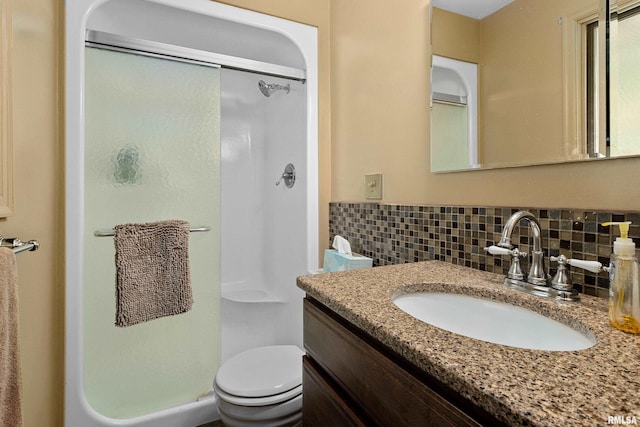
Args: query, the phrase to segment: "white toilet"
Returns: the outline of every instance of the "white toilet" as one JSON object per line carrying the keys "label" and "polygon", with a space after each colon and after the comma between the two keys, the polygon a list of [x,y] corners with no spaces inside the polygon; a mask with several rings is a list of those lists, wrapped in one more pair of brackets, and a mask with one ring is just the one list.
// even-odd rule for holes
{"label": "white toilet", "polygon": [[278,345],[254,348],[238,354],[226,361],[219,369],[214,382],[214,390],[218,398],[218,409],[222,422],[228,427],[258,426],[267,427],[294,426],[302,424],[302,350],[295,345]]}

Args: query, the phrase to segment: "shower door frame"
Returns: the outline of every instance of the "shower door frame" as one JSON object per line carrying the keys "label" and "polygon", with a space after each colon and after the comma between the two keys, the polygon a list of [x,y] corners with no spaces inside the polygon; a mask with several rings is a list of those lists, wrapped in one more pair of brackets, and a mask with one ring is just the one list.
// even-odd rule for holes
{"label": "shower door frame", "polygon": [[[66,4],[66,71],[65,87],[66,171],[65,231],[66,245],[65,269],[66,275],[65,369],[65,425],[108,426],[168,427],[186,422],[198,425],[215,419],[215,399],[211,396],[176,407],[124,420],[116,420],[100,414],[91,407],[84,396],[83,383],[83,318],[82,295],[83,277],[84,137],[84,55],[86,26],[90,13],[108,0],[75,0]],[[306,64],[307,154],[307,268],[309,272],[317,270],[318,260],[318,76],[317,28],[279,18],[205,0],[147,0],[152,3],[249,25],[282,34],[294,42],[302,54]]]}

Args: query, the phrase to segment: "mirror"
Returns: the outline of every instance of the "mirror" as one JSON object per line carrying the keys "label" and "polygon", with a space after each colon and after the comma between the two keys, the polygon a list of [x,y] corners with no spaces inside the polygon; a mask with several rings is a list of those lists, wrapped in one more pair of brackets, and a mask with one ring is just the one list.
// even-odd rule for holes
{"label": "mirror", "polygon": [[[432,172],[544,164],[640,154],[640,123],[619,112],[638,111],[639,92],[633,92],[638,85],[632,77],[640,68],[640,59],[637,53],[640,15],[628,12],[640,5],[640,0],[611,1],[611,79],[610,86],[612,121],[607,120],[606,44],[605,31],[598,31],[607,24],[605,0],[432,0],[432,51],[434,56],[432,72],[431,157]],[[474,129],[467,106],[462,106],[439,92],[445,83],[462,76],[454,67],[441,67],[439,57],[477,66],[477,124]],[[465,93],[474,89],[469,82],[448,91],[465,97],[465,103],[474,100]],[[466,133],[461,130],[461,124],[466,122]],[[623,92],[635,95],[622,97]],[[441,78],[447,72],[451,75],[447,78]],[[473,131],[477,142],[473,145]]]}

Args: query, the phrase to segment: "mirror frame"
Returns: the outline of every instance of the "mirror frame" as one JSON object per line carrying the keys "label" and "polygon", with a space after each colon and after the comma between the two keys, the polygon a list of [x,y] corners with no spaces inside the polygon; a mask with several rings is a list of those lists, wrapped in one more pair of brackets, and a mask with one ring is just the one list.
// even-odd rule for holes
{"label": "mirror frame", "polygon": [[12,128],[13,124],[12,115],[13,104],[12,99],[12,57],[11,53],[12,39],[12,0],[3,0],[0,4],[0,218],[14,215],[14,204],[13,137]]}

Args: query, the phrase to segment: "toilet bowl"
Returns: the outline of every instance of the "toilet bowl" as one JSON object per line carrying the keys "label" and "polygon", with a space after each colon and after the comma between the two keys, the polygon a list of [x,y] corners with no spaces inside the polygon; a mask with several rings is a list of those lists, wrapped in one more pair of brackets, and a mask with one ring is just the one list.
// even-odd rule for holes
{"label": "toilet bowl", "polygon": [[218,398],[218,409],[222,422],[228,427],[260,426],[265,427],[295,426],[302,423],[302,357],[304,353],[295,345],[278,345],[250,349],[234,356],[225,362],[219,369],[214,382],[214,390]]}

